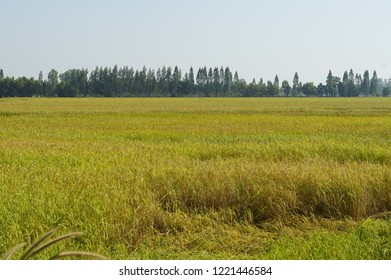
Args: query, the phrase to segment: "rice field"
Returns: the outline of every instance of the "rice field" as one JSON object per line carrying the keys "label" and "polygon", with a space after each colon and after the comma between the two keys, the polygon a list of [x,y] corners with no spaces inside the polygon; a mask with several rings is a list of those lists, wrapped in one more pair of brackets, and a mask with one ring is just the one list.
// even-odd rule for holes
{"label": "rice field", "polygon": [[137,99],[74,98],[0,99],[0,256],[15,245],[25,241],[29,244],[55,227],[60,233],[84,232],[84,237],[55,246],[36,258],[47,258],[65,249],[95,252],[113,259],[391,259],[391,98],[273,98]]}

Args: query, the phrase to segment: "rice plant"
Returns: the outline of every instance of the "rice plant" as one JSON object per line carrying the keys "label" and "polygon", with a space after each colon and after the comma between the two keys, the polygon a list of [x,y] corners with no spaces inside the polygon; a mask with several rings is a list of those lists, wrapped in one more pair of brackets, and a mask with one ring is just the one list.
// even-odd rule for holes
{"label": "rice plant", "polygon": [[[18,258],[20,260],[25,260],[32,259],[36,258],[39,254],[43,253],[47,248],[51,247],[64,240],[79,237],[83,234],[80,232],[76,232],[65,234],[50,240],[46,240],[50,237],[55,233],[55,230],[51,230],[37,240],[27,248],[25,250],[26,242],[17,245],[10,249],[3,257],[4,260],[11,260],[21,249],[25,249],[22,253]],[[64,252],[60,252],[51,257],[52,260],[56,259],[73,258],[79,258],[106,259],[105,257],[99,254],[81,251],[66,251]]]}
{"label": "rice plant", "polygon": [[[71,252],[59,254],[67,249],[51,232],[41,240],[34,235],[56,227],[73,234],[58,237],[63,241],[78,237],[77,231],[85,233],[89,239],[77,239],[75,251],[97,252],[111,259],[254,259],[262,258],[389,259],[389,243],[383,243],[390,237],[391,223],[388,213],[391,209],[391,98],[314,99],[309,98],[259,99],[252,98],[192,99],[114,99],[95,98],[71,99],[10,99],[1,99],[0,110],[0,229],[0,254],[13,259],[20,257],[38,259],[78,257]],[[36,237],[39,242],[33,248],[22,245],[23,241],[31,245]]]}

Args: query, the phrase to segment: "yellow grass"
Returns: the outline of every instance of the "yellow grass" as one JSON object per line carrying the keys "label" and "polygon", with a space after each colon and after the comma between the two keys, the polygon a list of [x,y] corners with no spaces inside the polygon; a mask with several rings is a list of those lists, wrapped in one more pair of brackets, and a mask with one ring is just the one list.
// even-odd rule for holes
{"label": "yellow grass", "polygon": [[[391,236],[391,224],[388,213],[391,209],[391,98],[292,99],[96,99],[0,99],[0,229],[0,253],[23,241],[31,242],[52,228],[58,227],[65,232],[83,231],[84,239],[74,241],[73,246],[78,250],[93,251],[115,259],[140,258],[234,258],[390,258],[390,244],[384,241]],[[298,248],[307,248],[300,254]],[[348,239],[351,245],[346,249]]]}

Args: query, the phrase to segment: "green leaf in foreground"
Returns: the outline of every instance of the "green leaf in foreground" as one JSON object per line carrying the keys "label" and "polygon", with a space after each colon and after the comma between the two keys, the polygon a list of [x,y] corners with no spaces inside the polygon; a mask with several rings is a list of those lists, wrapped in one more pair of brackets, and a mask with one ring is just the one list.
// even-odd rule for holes
{"label": "green leaf in foreground", "polygon": [[[26,249],[19,259],[22,260],[26,260],[31,259],[41,253],[46,249],[64,240],[78,237],[84,234],[80,232],[74,232],[62,235],[56,238],[50,240],[45,243],[43,242],[55,233],[56,230],[51,230],[34,242],[31,246]],[[61,252],[49,259],[79,258],[82,257],[84,258],[99,259],[106,259],[106,257],[96,253],[85,252],[81,251],[73,251],[69,252]],[[17,252],[21,249],[25,247],[26,242],[19,244],[9,250],[2,258],[6,260],[11,260]]]}

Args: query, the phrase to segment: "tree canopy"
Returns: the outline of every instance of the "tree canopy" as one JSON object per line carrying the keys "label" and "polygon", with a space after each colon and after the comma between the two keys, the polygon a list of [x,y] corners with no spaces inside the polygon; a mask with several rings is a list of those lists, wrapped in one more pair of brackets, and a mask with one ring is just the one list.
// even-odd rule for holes
{"label": "tree canopy", "polygon": [[41,70],[37,79],[24,77],[17,78],[5,76],[4,71],[0,68],[0,97],[31,97],[35,96],[46,97],[277,97],[300,96],[335,97],[340,96],[344,97],[365,96],[388,96],[391,88],[391,79],[385,80],[378,78],[375,70],[371,79],[368,70],[362,74],[354,74],[353,69],[343,72],[343,79],[333,75],[331,69],[325,79],[325,86],[321,83],[316,86],[313,82],[301,83],[297,72],[293,74],[292,85],[285,79],[281,84],[277,74],[273,81],[264,82],[262,78],[257,82],[254,78],[249,84],[246,80],[239,78],[238,71],[231,72],[230,67],[200,67],[196,72],[191,66],[188,72],[184,72],[176,66],[174,68],[163,66],[157,69],[148,69],[144,66],[141,70],[126,66],[121,68],[116,65],[112,67],[97,67],[90,72],[86,69],[71,69],[59,74],[57,70],[53,69],[48,73],[46,80]]}

